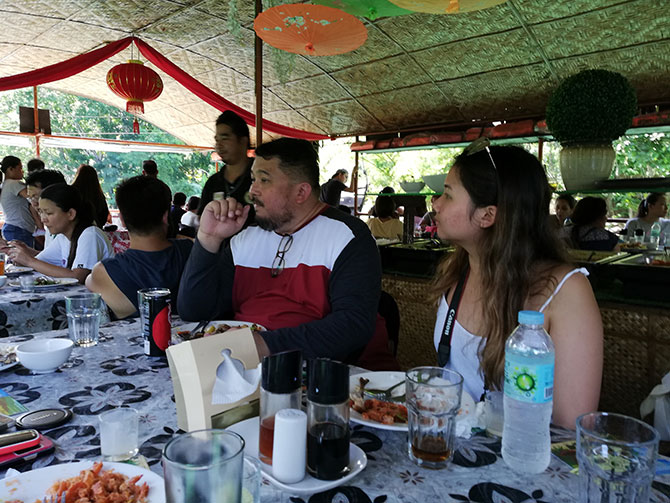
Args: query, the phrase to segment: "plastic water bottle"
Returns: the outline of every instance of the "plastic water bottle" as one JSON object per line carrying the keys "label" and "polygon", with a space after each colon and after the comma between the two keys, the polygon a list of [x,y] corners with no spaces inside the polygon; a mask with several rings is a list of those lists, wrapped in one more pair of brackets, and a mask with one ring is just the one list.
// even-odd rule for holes
{"label": "plastic water bottle", "polygon": [[534,311],[520,311],[518,315],[519,326],[513,332],[506,343],[504,377],[504,420],[502,442],[502,456],[507,465],[517,472],[528,474],[542,473],[550,464],[550,435],[549,426],[552,414],[554,370],[554,346],[550,337],[543,328],[544,314]]}
{"label": "plastic water bottle", "polygon": [[661,232],[661,226],[659,221],[657,221],[651,226],[650,235],[650,243],[655,246],[657,247],[659,245]]}

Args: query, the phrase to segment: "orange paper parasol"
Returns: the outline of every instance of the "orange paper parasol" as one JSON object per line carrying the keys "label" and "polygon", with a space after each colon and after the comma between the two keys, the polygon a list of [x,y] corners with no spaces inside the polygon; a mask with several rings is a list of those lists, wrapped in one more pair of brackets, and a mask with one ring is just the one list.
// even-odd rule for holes
{"label": "orange paper parasol", "polygon": [[451,14],[474,11],[489,8],[506,2],[508,0],[388,0],[392,3],[402,8],[413,11],[437,14]]}
{"label": "orange paper parasol", "polygon": [[338,9],[319,5],[301,4],[287,4],[274,7],[261,13],[254,22],[254,28],[258,36],[272,46],[285,51],[311,56],[325,56],[345,53],[357,49],[367,40],[367,31],[362,22],[355,17]]}

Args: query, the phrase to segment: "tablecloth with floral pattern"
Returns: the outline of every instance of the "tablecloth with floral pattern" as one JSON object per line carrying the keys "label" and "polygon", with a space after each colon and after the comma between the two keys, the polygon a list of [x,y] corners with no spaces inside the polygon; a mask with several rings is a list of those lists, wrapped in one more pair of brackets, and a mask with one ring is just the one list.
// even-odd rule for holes
{"label": "tablecloth with floral pattern", "polygon": [[[107,324],[101,328],[100,344],[89,348],[75,347],[68,362],[55,373],[44,375],[32,375],[20,365],[0,373],[0,387],[32,410],[51,407],[70,407],[75,414],[71,421],[45,432],[57,444],[54,452],[14,467],[23,472],[48,465],[100,457],[97,414],[123,404],[136,408],[140,414],[140,454],[146,457],[152,470],[162,475],[160,460],[162,448],[178,429],[172,384],[166,359],[144,356],[139,322],[126,320]],[[577,500],[577,479],[568,466],[553,458],[548,469],[540,475],[519,475],[507,468],[500,455],[500,440],[478,433],[467,439],[459,438],[453,462],[448,469],[438,471],[420,468],[407,459],[406,434],[352,424],[351,440],[366,452],[368,464],[365,470],[344,486],[309,496],[296,496],[280,491],[264,480],[261,491],[261,502],[304,503],[348,503],[527,502],[573,502]],[[652,502],[670,502],[670,475],[663,475],[655,483]],[[36,337],[68,336],[63,330],[8,338],[4,341],[18,342]],[[552,430],[553,440],[574,439],[574,433],[561,430]]]}

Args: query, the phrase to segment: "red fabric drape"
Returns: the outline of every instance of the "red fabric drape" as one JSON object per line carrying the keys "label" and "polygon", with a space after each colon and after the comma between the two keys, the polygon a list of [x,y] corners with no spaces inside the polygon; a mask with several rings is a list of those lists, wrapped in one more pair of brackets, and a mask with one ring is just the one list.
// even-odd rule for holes
{"label": "red fabric drape", "polygon": [[27,72],[11,76],[0,78],[0,91],[4,91],[35,86],[67,78],[79,73],[113,56],[128,46],[132,40],[131,36],[114,42],[112,42],[101,48],[76,56],[65,61]]}
{"label": "red fabric drape", "polygon": [[[74,57],[68,60],[35,70],[12,76],[0,78],[0,91],[4,91],[39,85],[67,78],[83,71],[105,60],[121,51],[134,41],[142,54],[157,67],[172,77],[187,89],[219,111],[231,110],[238,114],[250,125],[255,125],[255,115],[230,102],[195,79],[143,41],[137,38],[127,37],[95,50]],[[310,140],[328,139],[328,136],[296,129],[278,124],[271,121],[263,120],[263,129],[267,131],[285,136]]]}

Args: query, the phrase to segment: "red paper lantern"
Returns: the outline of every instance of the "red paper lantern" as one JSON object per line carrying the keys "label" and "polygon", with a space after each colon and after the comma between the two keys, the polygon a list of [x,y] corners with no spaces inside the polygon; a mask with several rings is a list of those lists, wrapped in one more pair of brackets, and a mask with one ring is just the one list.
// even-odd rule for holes
{"label": "red paper lantern", "polygon": [[[144,113],[144,101],[151,101],[159,97],[163,89],[163,84],[159,75],[153,70],[144,66],[142,62],[138,60],[130,60],[126,63],[117,65],[110,69],[106,78],[108,87],[116,94],[127,101],[126,109],[130,114],[136,115]],[[136,116],[133,127],[134,133],[139,133],[139,124]]]}

